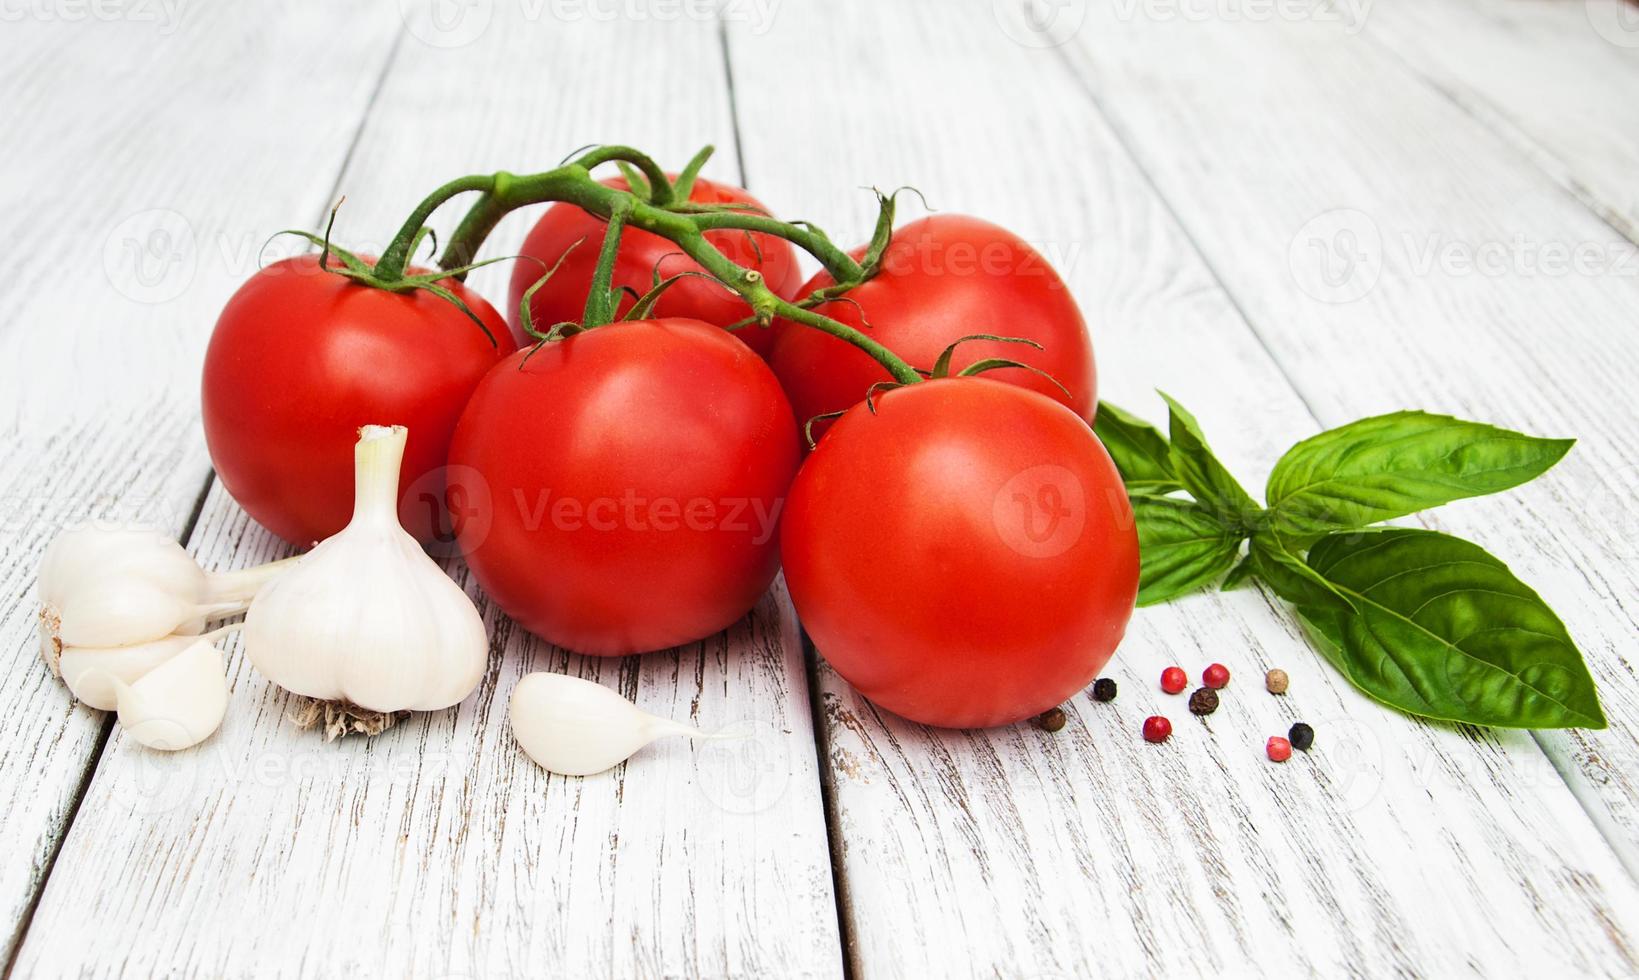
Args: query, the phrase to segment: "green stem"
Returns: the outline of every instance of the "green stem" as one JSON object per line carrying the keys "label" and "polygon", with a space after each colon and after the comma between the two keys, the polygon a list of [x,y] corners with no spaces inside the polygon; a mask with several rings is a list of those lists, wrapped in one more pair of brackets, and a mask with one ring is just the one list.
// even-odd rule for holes
{"label": "green stem", "polygon": [[497,174],[464,177],[443,185],[421,203],[404,223],[375,266],[375,276],[386,283],[401,280],[418,236],[433,212],[444,203],[461,193],[491,190],[500,179],[509,175]]}
{"label": "green stem", "polygon": [[669,206],[673,200],[673,188],[670,179],[664,170],[650,157],[633,148],[624,146],[603,146],[593,150],[574,161],[574,165],[589,171],[604,163],[618,161],[624,161],[637,167],[649,181],[651,190],[650,199],[657,206]]}
{"label": "green stem", "polygon": [[613,269],[616,261],[629,209],[618,203],[609,218],[607,228],[584,308],[583,327],[588,329],[610,323],[614,320],[619,304],[612,291]]}
{"label": "green stem", "polygon": [[761,233],[785,239],[815,256],[835,281],[857,283],[865,276],[863,267],[823,235],[801,226],[787,223],[766,216],[743,212],[710,212],[694,215],[695,226],[702,230],[735,229]]}
{"label": "green stem", "polygon": [[[910,384],[923,378],[904,360],[857,329],[781,299],[764,281],[761,274],[733,263],[704,236],[707,229],[738,228],[777,235],[814,253],[841,284],[856,285],[864,273],[858,265],[816,232],[757,215],[732,212],[701,212],[668,206],[673,188],[662,170],[648,157],[627,147],[601,147],[553,170],[525,176],[502,173],[469,177],[447,184],[422,203],[386,252],[383,261],[401,250],[405,255],[420,226],[437,206],[463,190],[484,192],[455,229],[440,261],[445,268],[469,264],[488,235],[506,214],[523,206],[562,201],[611,222],[611,233],[628,226],[662,236],[747,302],[756,321],[766,325],[779,316],[826,332],[859,347],[882,365],[897,382]],[[647,201],[629,191],[607,186],[590,175],[591,166],[622,159],[640,168],[653,183],[654,201]],[[619,236],[607,233],[600,257],[600,273]],[[593,295],[609,293],[609,280],[593,282]]]}

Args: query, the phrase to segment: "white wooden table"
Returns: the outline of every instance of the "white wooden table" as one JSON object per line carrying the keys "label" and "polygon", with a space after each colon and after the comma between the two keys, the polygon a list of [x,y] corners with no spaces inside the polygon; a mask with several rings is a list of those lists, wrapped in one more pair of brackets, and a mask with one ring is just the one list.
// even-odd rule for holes
{"label": "white wooden table", "polygon": [[[1639,971],[1639,583],[1639,10],[1618,0],[1338,0],[1333,5],[1063,0],[1026,22],[1010,0],[730,2],[720,19],[662,0],[339,4],[44,1],[0,6],[0,238],[10,245],[0,301],[0,630],[6,654],[0,686],[0,946],[14,975],[870,977],[1321,974],[1632,975]],[[1609,731],[1528,733],[1421,724],[1376,707],[1325,667],[1278,602],[1254,589],[1139,612],[1110,671],[1123,688],[1112,706],[1077,698],[1064,731],[933,732],[878,713],[804,649],[780,587],[726,636],[641,659],[590,661],[542,645],[486,606],[497,657],[477,695],[374,739],[327,744],[285,722],[286,699],[232,653],[233,705],[223,730],[197,751],[163,757],[129,742],[112,719],[75,704],[35,657],[33,575],[42,546],[61,524],[93,515],[144,518],[174,531],[211,567],[241,567],[285,553],[212,482],[198,421],[197,370],[214,316],[275,230],[314,225],[342,192],[341,239],[377,248],[415,199],[445,178],[478,170],[542,168],[591,141],[631,142],[676,165],[706,141],[721,149],[707,173],[743,182],[783,215],[816,219],[842,241],[864,239],[874,203],[860,185],[916,184],[938,208],[983,214],[1036,241],[1065,274],[1093,325],[1104,396],[1154,417],[1161,386],[1188,404],[1250,487],[1295,438],[1377,411],[1416,406],[1581,441],[1565,463],[1521,491],[1442,509],[1437,523],[1492,548],[1562,614],[1602,688]],[[510,686],[533,669],[570,670],[618,688],[655,712],[755,734],[708,750],[662,743],[610,775],[550,778],[520,754],[504,724]],[[1230,664],[1243,693],[1204,725],[1171,707],[1181,735],[1159,750],[1136,737],[1163,665]],[[1262,739],[1301,718],[1319,731],[1316,750],[1280,767],[1262,759]],[[1293,676],[1284,700],[1251,691],[1272,665]],[[516,245],[530,220],[504,224],[492,254]],[[500,298],[506,271],[490,269],[475,284]]]}

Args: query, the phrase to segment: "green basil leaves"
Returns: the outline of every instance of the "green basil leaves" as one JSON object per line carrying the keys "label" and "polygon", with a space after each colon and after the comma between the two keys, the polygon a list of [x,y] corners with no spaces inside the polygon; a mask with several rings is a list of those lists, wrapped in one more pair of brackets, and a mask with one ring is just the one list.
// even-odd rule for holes
{"label": "green basil leaves", "polygon": [[1260,507],[1213,455],[1195,418],[1166,395],[1170,438],[1129,413],[1101,403],[1096,428],[1127,483],[1138,525],[1141,554],[1140,606],[1168,601],[1222,579],[1226,590],[1255,578],[1295,608],[1321,653],[1357,688],[1386,705],[1411,714],[1456,722],[1519,728],[1606,727],[1592,676],[1562,623],[1538,595],[1478,545],[1438,532],[1371,525],[1444,503],[1516,487],[1552,467],[1573,445],[1429,413],[1403,412],[1361,420],[1300,442],[1279,459],[1267,483],[1267,507]]}
{"label": "green basil leaves", "polygon": [[1568,452],[1574,441],[1536,438],[1482,424],[1420,412],[1400,412],[1361,420],[1299,442],[1276,463],[1266,490],[1274,530],[1286,536],[1305,536],[1358,527],[1410,514],[1459,499],[1498,492],[1523,484],[1545,472]]}

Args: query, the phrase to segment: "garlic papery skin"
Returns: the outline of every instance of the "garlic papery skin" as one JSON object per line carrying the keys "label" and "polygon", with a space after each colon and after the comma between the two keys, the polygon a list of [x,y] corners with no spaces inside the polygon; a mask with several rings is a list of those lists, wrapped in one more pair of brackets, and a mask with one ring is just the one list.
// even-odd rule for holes
{"label": "garlic papery skin", "polygon": [[655,740],[667,736],[704,737],[698,729],[649,714],[615,692],[595,682],[557,673],[535,672],[522,678],[512,692],[509,718],[514,735],[526,754],[548,771],[571,776],[591,775],[612,768]]}
{"label": "garlic papery skin", "polygon": [[228,694],[223,656],[208,640],[196,639],[193,644],[130,683],[116,679],[112,681],[120,724],[129,736],[146,747],[175,752],[198,744],[218,729],[226,713]]}
{"label": "garlic papery skin", "polygon": [[81,702],[95,709],[107,711],[117,709],[116,681],[129,685],[202,640],[213,641],[239,628],[236,624],[217,630],[206,636],[176,634],[144,643],[112,648],[64,647],[60,655],[60,675],[72,694]]}
{"label": "garlic papery skin", "polygon": [[338,702],[375,712],[442,709],[461,701],[476,688],[486,669],[489,639],[474,604],[398,523],[397,500],[400,465],[408,432],[402,426],[365,426],[355,447],[355,512],[347,527],[321,543],[259,592],[247,612],[244,630],[246,656],[265,677],[289,691],[323,701]]}

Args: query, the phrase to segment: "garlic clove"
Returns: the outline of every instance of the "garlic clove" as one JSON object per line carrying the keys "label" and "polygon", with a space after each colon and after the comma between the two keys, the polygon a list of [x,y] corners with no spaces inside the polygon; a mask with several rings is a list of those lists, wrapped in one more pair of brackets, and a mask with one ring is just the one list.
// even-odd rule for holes
{"label": "garlic clove", "polygon": [[59,658],[60,675],[75,697],[90,707],[100,710],[116,710],[117,704],[116,681],[129,685],[201,640],[197,635],[173,635],[144,643],[112,648],[64,647]]}
{"label": "garlic clove", "polygon": [[176,539],[151,528],[137,525],[91,525],[76,526],[61,531],[48,546],[39,569],[38,588],[42,603],[59,606],[71,596],[110,579],[138,581],[197,600],[206,595],[207,575]]}
{"label": "garlic clove", "polygon": [[656,739],[670,735],[702,737],[703,733],[693,727],[649,714],[608,688],[584,679],[556,673],[536,672],[523,677],[516,686],[511,697],[510,723],[516,739],[529,757],[550,772],[576,776],[598,773],[619,764]]}
{"label": "garlic clove", "polygon": [[64,647],[116,647],[158,639],[184,628],[198,632],[206,619],[236,612],[242,604],[224,604],[219,607],[200,604],[191,598],[145,581],[103,581],[91,588],[76,591],[47,611],[56,615],[58,638]]}
{"label": "garlic clove", "polygon": [[130,683],[112,679],[120,724],[133,739],[150,748],[175,751],[196,745],[215,732],[225,716],[229,699],[222,653],[207,640],[201,639]]}

